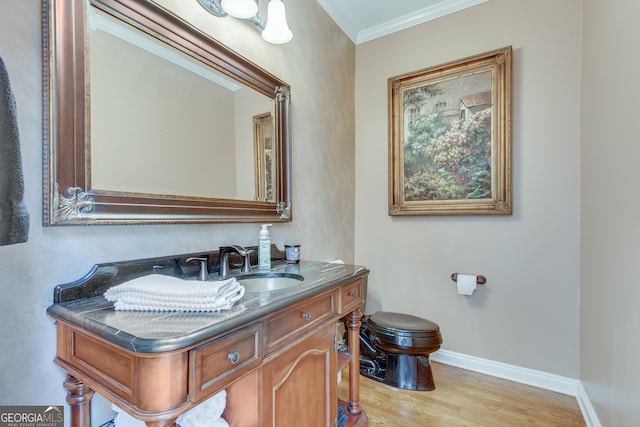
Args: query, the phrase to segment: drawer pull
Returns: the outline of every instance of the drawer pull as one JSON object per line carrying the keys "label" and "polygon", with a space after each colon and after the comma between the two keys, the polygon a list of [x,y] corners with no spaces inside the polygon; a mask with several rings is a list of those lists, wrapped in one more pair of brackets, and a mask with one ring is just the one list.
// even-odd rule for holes
{"label": "drawer pull", "polygon": [[240,354],[237,352],[232,352],[234,353],[229,353],[228,358],[231,363],[235,365],[240,359]]}
{"label": "drawer pull", "polygon": [[354,291],[349,291],[348,294],[350,297],[356,297],[357,295],[358,294]]}
{"label": "drawer pull", "polygon": [[311,313],[309,312],[304,312],[302,315],[302,317],[306,320],[310,320],[311,318]]}

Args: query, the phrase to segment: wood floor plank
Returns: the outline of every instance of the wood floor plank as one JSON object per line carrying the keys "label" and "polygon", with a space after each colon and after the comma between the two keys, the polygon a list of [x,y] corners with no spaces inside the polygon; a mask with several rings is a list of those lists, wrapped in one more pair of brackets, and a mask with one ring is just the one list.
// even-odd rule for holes
{"label": "wood floor plank", "polygon": [[[410,391],[388,386],[360,376],[360,402],[368,417],[370,427],[486,427],[534,426],[539,427],[583,427],[585,424],[577,403],[574,397],[438,363],[431,363],[437,390],[428,392],[422,391]],[[342,399],[348,399],[348,380],[340,382],[339,393]],[[347,371],[343,371],[343,378],[347,378]]]}

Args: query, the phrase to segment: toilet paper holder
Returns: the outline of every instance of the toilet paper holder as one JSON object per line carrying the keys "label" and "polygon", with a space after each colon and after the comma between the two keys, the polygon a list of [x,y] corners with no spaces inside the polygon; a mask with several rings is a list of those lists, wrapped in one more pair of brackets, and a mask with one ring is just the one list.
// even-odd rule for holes
{"label": "toilet paper holder", "polygon": [[[477,275],[476,278],[476,283],[480,285],[484,285],[485,284],[487,280],[485,276],[481,275]],[[457,282],[457,279],[458,273],[452,273],[451,276],[452,281]]]}

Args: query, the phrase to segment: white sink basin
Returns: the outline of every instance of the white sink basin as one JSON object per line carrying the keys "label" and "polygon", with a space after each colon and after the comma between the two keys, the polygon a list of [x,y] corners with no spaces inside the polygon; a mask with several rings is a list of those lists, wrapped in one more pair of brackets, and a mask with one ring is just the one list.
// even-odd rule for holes
{"label": "white sink basin", "polygon": [[304,279],[304,277],[296,274],[286,273],[279,273],[269,272],[267,273],[263,273],[247,274],[236,277],[237,281],[244,287],[246,292],[252,293],[269,292],[285,289],[294,286],[300,285]]}

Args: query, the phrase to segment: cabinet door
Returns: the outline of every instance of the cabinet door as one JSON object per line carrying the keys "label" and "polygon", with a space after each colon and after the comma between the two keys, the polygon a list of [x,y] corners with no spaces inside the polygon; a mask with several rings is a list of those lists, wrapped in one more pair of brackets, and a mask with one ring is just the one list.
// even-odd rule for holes
{"label": "cabinet door", "polygon": [[334,348],[334,341],[336,330],[335,322],[327,322],[326,324],[302,336],[290,345],[273,354],[263,366],[263,425],[271,427],[287,427],[303,425],[307,427],[332,427],[337,414],[336,354]]}

